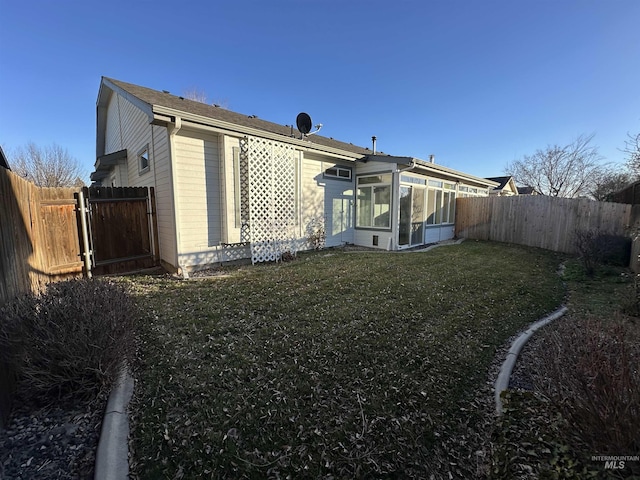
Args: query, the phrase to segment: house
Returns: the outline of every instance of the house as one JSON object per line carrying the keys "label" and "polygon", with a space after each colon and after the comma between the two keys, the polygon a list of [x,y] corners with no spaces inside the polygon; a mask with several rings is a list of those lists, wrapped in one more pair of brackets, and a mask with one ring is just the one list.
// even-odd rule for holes
{"label": "house", "polygon": [[9,164],[7,159],[1,146],[0,147],[0,167],[10,170]]}
{"label": "house", "polygon": [[519,195],[518,189],[512,176],[504,176],[500,177],[490,177],[486,179],[500,184],[489,192],[490,195],[506,196]]}
{"label": "house", "polygon": [[518,193],[518,195],[537,195],[539,194],[535,189],[534,187],[525,186],[523,187],[517,187]]}
{"label": "house", "polygon": [[455,197],[485,196],[497,183],[414,158],[385,155],[373,150],[318,135],[303,135],[291,126],[278,124],[155,90],[103,77],[97,99],[97,131],[95,171],[90,176],[95,186],[155,186],[159,245],[162,264],[169,270],[185,274],[208,265],[250,257],[253,262],[276,260],[284,253],[317,247],[351,244],[394,250],[440,241],[454,237]]}

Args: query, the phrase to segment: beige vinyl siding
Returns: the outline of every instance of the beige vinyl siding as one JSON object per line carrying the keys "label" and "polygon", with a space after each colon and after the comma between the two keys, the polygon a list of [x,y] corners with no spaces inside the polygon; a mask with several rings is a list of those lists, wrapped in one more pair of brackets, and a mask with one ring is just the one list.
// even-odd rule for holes
{"label": "beige vinyl siding", "polygon": [[210,259],[207,263],[219,261],[217,257],[218,246],[221,241],[221,196],[220,185],[219,140],[216,135],[207,135],[181,130],[175,138],[175,151],[176,201],[178,212],[178,225],[180,242],[178,252],[185,266],[201,264],[204,257]]}
{"label": "beige vinyl siding", "polygon": [[99,152],[99,154],[106,154],[115,152],[124,149],[122,138],[122,131],[120,123],[119,101],[119,97],[117,94],[113,94],[110,99],[107,110],[106,128],[105,137],[105,152]]}
{"label": "beige vinyl siding", "polygon": [[[104,154],[112,153],[123,149],[127,149],[127,168],[126,172],[127,180],[123,182],[130,186],[153,186],[153,175],[154,161],[152,149],[152,126],[147,115],[123,97],[113,94],[109,103],[107,117],[107,128]],[[150,168],[143,174],[139,174],[138,153],[147,145],[149,146]],[[123,178],[123,171],[119,178]]]}
{"label": "beige vinyl siding", "polygon": [[323,165],[321,161],[309,158],[309,155],[305,154],[302,161],[301,180],[300,214],[301,222],[300,237],[307,240],[309,232],[313,225],[318,223],[322,224],[325,220],[324,203],[325,185],[325,181],[323,177]]}
{"label": "beige vinyl siding", "polygon": [[[172,190],[170,174],[168,133],[166,127],[150,125],[148,116],[123,97],[113,94],[108,104],[105,139],[105,154],[112,153],[123,149],[127,149],[127,163],[117,166],[114,176],[107,185],[111,185],[111,181],[118,186],[155,186],[156,205],[160,259],[171,267],[176,268],[176,235],[173,208]],[[138,152],[147,145],[149,149],[150,167],[148,172],[140,175],[138,169]]]}
{"label": "beige vinyl siding", "polygon": [[155,187],[157,220],[160,252],[160,258],[172,267],[177,268],[176,262],[177,246],[172,188],[170,166],[170,159],[168,133],[166,127],[158,126],[153,126],[152,134],[151,155],[152,159],[153,177]]}

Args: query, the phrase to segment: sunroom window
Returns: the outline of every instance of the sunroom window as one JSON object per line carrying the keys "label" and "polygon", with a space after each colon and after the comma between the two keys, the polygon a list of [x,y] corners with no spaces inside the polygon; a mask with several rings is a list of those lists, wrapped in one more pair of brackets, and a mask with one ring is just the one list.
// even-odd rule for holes
{"label": "sunroom window", "polygon": [[391,173],[383,174],[358,177],[357,182],[358,186],[357,190],[356,207],[357,212],[356,225],[358,227],[389,229],[391,225]]}
{"label": "sunroom window", "polygon": [[452,224],[455,222],[455,200],[456,196],[455,189],[455,185],[433,180],[429,180],[429,188],[427,194],[427,219],[426,223],[429,225]]}

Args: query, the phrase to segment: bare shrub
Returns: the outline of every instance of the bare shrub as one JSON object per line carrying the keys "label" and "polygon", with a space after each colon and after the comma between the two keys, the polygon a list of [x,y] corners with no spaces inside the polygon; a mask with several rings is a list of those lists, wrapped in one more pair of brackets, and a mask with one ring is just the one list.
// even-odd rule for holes
{"label": "bare shrub", "polygon": [[559,324],[556,330],[546,335],[541,347],[539,371],[533,376],[536,389],[551,400],[574,428],[580,439],[590,445],[594,452],[619,455],[636,454],[640,449],[640,344],[639,324],[618,314],[612,321],[605,321],[595,318],[583,320],[568,319]]}
{"label": "bare shrub", "polygon": [[18,393],[27,398],[39,399],[43,403],[69,398],[78,399],[90,398],[112,383],[117,375],[122,361],[132,357],[133,349],[133,303],[122,286],[107,281],[93,280],[72,280],[49,285],[42,295],[29,295],[19,298],[0,309],[0,359],[16,374],[18,381]]}
{"label": "bare shrub", "polygon": [[623,302],[622,307],[622,312],[627,315],[635,317],[640,317],[640,274],[634,274],[633,277],[633,288],[631,289],[629,297]]}
{"label": "bare shrub", "polygon": [[604,264],[620,266],[629,266],[631,246],[631,239],[623,236],[607,234],[602,233],[598,230],[577,230],[575,233],[575,248],[588,276],[593,276],[598,264]]}

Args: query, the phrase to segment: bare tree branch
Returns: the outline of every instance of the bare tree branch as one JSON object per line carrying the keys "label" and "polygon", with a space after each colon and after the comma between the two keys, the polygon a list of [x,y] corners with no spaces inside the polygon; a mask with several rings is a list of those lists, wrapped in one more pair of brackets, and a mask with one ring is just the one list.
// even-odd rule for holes
{"label": "bare tree branch", "polygon": [[209,103],[207,95],[205,91],[200,89],[196,87],[190,87],[184,92],[183,97],[187,99],[202,103],[207,104]]}
{"label": "bare tree branch", "polygon": [[224,109],[228,108],[228,100],[214,100],[210,102],[208,96],[205,91],[196,87],[190,87],[183,93],[183,97],[190,100],[210,105],[213,105]]}
{"label": "bare tree branch", "polygon": [[625,142],[625,149],[622,151],[627,154],[627,166],[633,173],[636,178],[640,178],[640,133],[633,135],[628,132],[628,138]]}
{"label": "bare tree branch", "polygon": [[545,195],[571,198],[589,194],[594,180],[603,167],[600,163],[602,157],[599,155],[597,147],[590,145],[594,135],[580,135],[572,142],[565,146],[552,145],[531,155],[526,155],[521,159],[511,162],[505,169],[505,173],[514,177],[517,183],[534,188],[539,192]]}
{"label": "bare tree branch", "polygon": [[633,181],[633,176],[631,172],[625,171],[620,168],[610,167],[608,168],[603,168],[595,178],[589,192],[592,197],[600,201],[607,201],[613,193],[617,192],[623,189]]}
{"label": "bare tree branch", "polygon": [[40,147],[31,141],[24,147],[18,148],[12,158],[11,165],[14,172],[41,187],[64,187],[84,185],[81,168],[77,160],[65,149],[56,144],[44,147]]}

